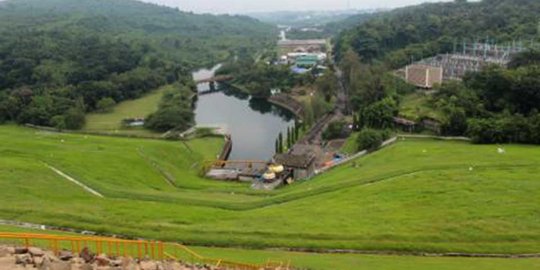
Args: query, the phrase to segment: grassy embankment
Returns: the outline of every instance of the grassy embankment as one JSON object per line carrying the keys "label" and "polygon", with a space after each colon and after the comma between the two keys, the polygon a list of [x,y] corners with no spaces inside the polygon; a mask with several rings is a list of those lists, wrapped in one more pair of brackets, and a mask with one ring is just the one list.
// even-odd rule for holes
{"label": "grassy embankment", "polygon": [[[221,258],[241,262],[259,264],[270,259],[274,261],[287,262],[291,262],[295,267],[311,269],[369,270],[412,269],[418,270],[447,269],[474,270],[535,269],[540,267],[540,259],[512,259],[490,258],[466,258],[432,257],[381,255],[341,254],[324,254],[270,250],[252,250],[232,248],[221,248],[199,247],[188,247],[201,255],[210,258]],[[0,225],[0,231],[5,232],[28,232],[47,233],[59,235],[72,233],[52,231],[46,231],[8,226]],[[192,258],[180,255],[181,258],[189,262]],[[19,243],[13,240],[6,242],[14,244]],[[63,248],[69,249],[70,247],[67,242]],[[0,239],[0,243],[4,242]]]}
{"label": "grassy embankment", "polygon": [[[252,248],[271,247],[296,247],[321,249],[353,249],[397,251],[506,253],[534,253],[540,250],[539,182],[537,178],[540,166],[540,147],[517,145],[505,146],[506,154],[498,154],[496,146],[426,140],[405,140],[357,161],[358,167],[346,165],[314,179],[279,190],[265,193],[250,190],[247,185],[209,181],[198,178],[199,165],[218,154],[222,141],[216,137],[188,142],[189,148],[178,142],[103,137],[41,132],[12,126],[0,126],[0,218],[63,226],[200,245],[239,246]],[[44,161],[103,194],[106,198],[98,198],[61,177],[45,166]]]}
{"label": "grassy embankment", "polygon": [[128,118],[144,118],[157,110],[160,101],[163,94],[170,86],[165,86],[151,92],[140,98],[133,100],[124,101],[116,105],[111,113],[91,113],[86,116],[86,124],[82,131],[93,132],[116,133],[138,135],[158,135],[155,133],[142,127],[128,128],[122,126],[122,120]]}

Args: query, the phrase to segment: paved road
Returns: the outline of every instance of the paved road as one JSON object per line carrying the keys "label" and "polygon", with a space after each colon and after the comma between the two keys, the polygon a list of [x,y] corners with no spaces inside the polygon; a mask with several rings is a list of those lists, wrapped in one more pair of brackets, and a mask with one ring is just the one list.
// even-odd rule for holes
{"label": "paved road", "polygon": [[336,71],[335,74],[338,79],[338,89],[337,96],[336,109],[344,115],[348,115],[349,113],[349,105],[348,92],[344,84],[343,77],[343,72],[338,68],[340,67],[335,66]]}
{"label": "paved road", "polygon": [[326,127],[330,122],[338,120],[349,114],[349,103],[347,90],[344,85],[343,80],[343,73],[336,64],[335,67],[335,74],[338,79],[337,100],[334,109],[330,112],[319,119],[307,133],[299,142],[301,144],[322,144],[322,134]]}

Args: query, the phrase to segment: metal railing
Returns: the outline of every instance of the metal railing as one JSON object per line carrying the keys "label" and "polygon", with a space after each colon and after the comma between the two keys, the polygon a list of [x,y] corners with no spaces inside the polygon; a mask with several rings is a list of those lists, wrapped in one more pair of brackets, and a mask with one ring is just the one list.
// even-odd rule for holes
{"label": "metal railing", "polygon": [[47,249],[58,255],[63,251],[69,251],[74,254],[78,254],[85,249],[96,254],[104,254],[111,257],[113,256],[120,257],[120,256],[141,259],[147,258],[157,260],[164,260],[169,259],[193,264],[198,263],[212,265],[219,267],[227,267],[232,269],[247,270],[272,269],[278,268],[283,269],[290,269],[290,263],[277,262],[268,260],[266,263],[258,264],[253,264],[213,258],[209,258],[201,255],[184,245],[159,241],[139,240],[131,240],[107,237],[76,235],[58,235],[34,233],[26,233],[0,232],[0,243],[5,243],[29,247],[38,247]]}

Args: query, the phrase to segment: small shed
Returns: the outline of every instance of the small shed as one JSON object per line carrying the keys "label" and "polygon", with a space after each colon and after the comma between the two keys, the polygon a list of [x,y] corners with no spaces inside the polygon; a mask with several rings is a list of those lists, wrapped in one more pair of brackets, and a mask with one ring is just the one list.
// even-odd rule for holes
{"label": "small shed", "polygon": [[274,158],[276,163],[283,164],[286,168],[290,168],[294,171],[293,176],[294,179],[301,179],[306,178],[312,175],[315,169],[315,155],[309,153],[297,155],[297,154],[286,153],[284,154],[276,154]]}
{"label": "small shed", "polygon": [[440,134],[441,132],[441,123],[438,121],[434,119],[428,118],[426,118],[421,121],[423,128],[431,131],[437,134]]}
{"label": "small shed", "polygon": [[395,117],[393,118],[395,126],[398,127],[402,128],[405,131],[409,132],[413,132],[417,123],[413,121],[403,118],[397,117]]}

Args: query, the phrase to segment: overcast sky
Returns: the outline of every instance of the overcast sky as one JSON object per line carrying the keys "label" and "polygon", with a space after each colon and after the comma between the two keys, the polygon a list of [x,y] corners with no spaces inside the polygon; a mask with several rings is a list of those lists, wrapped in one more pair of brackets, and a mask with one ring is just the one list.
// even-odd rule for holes
{"label": "overcast sky", "polygon": [[183,10],[199,13],[232,13],[234,14],[261,11],[305,10],[341,10],[350,8],[359,9],[384,8],[391,8],[427,2],[438,2],[442,0],[144,0],[142,1],[156,3],[173,7],[177,7]]}

